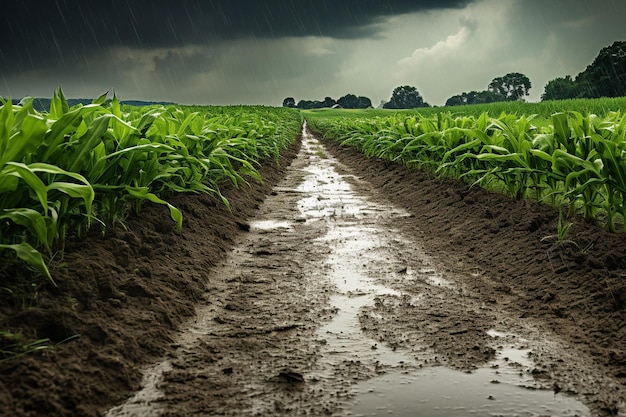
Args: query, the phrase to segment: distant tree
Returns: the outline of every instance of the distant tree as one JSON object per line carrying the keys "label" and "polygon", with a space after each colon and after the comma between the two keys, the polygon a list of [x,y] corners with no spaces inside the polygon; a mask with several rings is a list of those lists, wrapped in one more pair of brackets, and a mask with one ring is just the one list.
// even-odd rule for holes
{"label": "distant tree", "polygon": [[486,90],[487,91],[472,91],[468,93],[465,92],[459,95],[452,96],[446,101],[445,106],[454,106],[465,105],[480,104],[496,102],[501,101],[505,101],[508,99],[501,94]]}
{"label": "distant tree", "polygon": [[544,92],[541,97],[541,100],[557,100],[577,98],[577,97],[581,96],[582,92],[578,84],[573,80],[571,76],[567,75],[566,77],[562,78],[559,77],[548,82],[544,88]]}
{"label": "distant tree", "polygon": [[393,90],[391,99],[383,107],[387,109],[409,109],[423,107],[429,107],[429,104],[425,102],[415,87],[409,86],[399,86]]}
{"label": "distant tree", "polygon": [[288,97],[283,100],[283,107],[294,108],[296,108],[296,102],[294,98],[292,97]]}
{"label": "distant tree", "polygon": [[569,75],[562,78],[557,78],[548,82],[542,95],[542,100],[552,100],[576,98],[618,97],[626,96],[626,41],[616,41],[611,45],[601,49],[598,55],[590,65],[573,79]]}
{"label": "distant tree", "polygon": [[626,96],[626,41],[616,41],[611,45],[600,50],[599,54],[594,60],[583,72],[579,73],[575,80],[581,91],[581,96],[590,98],[597,97],[613,97]]}
{"label": "distant tree", "polygon": [[369,98],[361,96],[357,96],[353,94],[346,94],[346,95],[338,99],[336,104],[337,104],[343,108],[352,109],[360,109],[367,108],[372,106],[371,101]]}
{"label": "distant tree", "polygon": [[337,104],[338,104],[343,108],[352,109],[357,108],[358,100],[357,96],[353,94],[346,94],[337,100]]}
{"label": "distant tree", "polygon": [[460,95],[455,95],[451,97],[446,100],[445,106],[457,106],[464,105],[468,104],[464,96],[464,95],[468,93],[463,93]]}
{"label": "distant tree", "polygon": [[330,108],[337,104],[337,101],[330,97],[325,97],[324,101],[322,103],[323,107],[328,108]]}
{"label": "distant tree", "polygon": [[324,101],[314,100],[300,100],[294,107],[301,109],[309,109],[328,108],[333,107],[337,102],[330,97],[325,97]]}
{"label": "distant tree", "polygon": [[[361,96],[357,97],[355,94],[348,94],[335,101],[332,97],[325,97],[323,101],[313,100],[300,100],[296,105],[294,100],[293,107],[300,109],[308,109],[329,108],[338,104],[343,108],[348,108],[352,109],[361,108],[367,108],[372,106],[371,100],[369,98]],[[283,107],[290,107],[284,104],[290,104],[288,97],[283,103]]]}
{"label": "distant tree", "polygon": [[363,109],[373,107],[372,104],[371,99],[367,98],[369,97],[359,96],[357,99],[357,108],[359,108]]}
{"label": "distant tree", "polygon": [[475,100],[475,104],[480,104],[497,102],[506,101],[507,97],[502,95],[498,93],[487,90],[481,91],[477,93]]}
{"label": "distant tree", "polygon": [[299,109],[311,109],[316,108],[316,102],[309,100],[300,100],[297,104],[297,106],[295,106]]}
{"label": "distant tree", "polygon": [[494,78],[488,87],[488,91],[499,94],[507,98],[505,100],[514,101],[519,100],[528,95],[531,87],[531,83],[528,77],[520,73],[510,73],[500,77]]}

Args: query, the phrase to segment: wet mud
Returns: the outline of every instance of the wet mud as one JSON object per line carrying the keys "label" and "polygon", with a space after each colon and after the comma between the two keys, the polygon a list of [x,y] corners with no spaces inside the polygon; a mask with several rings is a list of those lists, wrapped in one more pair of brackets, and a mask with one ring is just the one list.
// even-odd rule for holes
{"label": "wet mud", "polygon": [[[126,371],[126,383],[103,387],[111,372],[83,380],[92,392],[101,383],[102,404],[76,389],[58,410],[71,414],[118,416],[267,416],[282,415],[315,416],[512,415],[593,416],[626,415],[624,396],[626,365],[623,335],[626,323],[622,303],[624,268],[619,257],[621,238],[580,222],[572,226],[572,239],[593,243],[584,254],[542,241],[555,228],[556,214],[550,208],[517,201],[362,156],[304,130],[301,147],[292,149],[294,157],[269,177],[275,178],[248,204],[244,217],[191,220],[193,232],[177,242],[169,229],[152,236],[173,239],[161,247],[166,262],[175,262],[168,252],[182,246],[189,255],[173,269],[194,282],[162,279],[175,290],[189,295],[168,300],[169,294],[138,279],[109,289],[105,302],[123,308],[138,296],[149,301],[146,312],[162,301],[170,310],[144,319],[146,336],[135,330],[141,346],[128,359],[108,328],[101,325],[102,339],[111,360]],[[15,363],[21,391],[26,396],[29,382],[17,370],[69,354],[62,346],[56,353]],[[0,394],[0,404],[14,409],[14,415],[42,415],[24,405],[5,381],[4,389],[14,396]],[[158,275],[158,265],[137,264],[131,248],[127,261],[141,275]],[[97,348],[77,365],[102,369],[92,358],[105,355]],[[203,223],[211,220],[229,226],[203,236]],[[199,215],[203,209],[188,202],[184,208]],[[114,253],[128,239],[123,236],[110,250]],[[82,408],[69,402],[83,400]],[[34,368],[25,375],[36,378]]]}

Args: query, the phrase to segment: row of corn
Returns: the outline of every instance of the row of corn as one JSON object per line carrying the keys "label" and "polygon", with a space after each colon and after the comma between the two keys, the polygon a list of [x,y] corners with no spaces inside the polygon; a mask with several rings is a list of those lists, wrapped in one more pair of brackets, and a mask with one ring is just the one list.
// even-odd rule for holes
{"label": "row of corn", "polygon": [[626,116],[619,111],[598,115],[570,111],[555,114],[537,124],[533,123],[534,116],[518,116],[505,113],[496,118],[484,113],[478,116],[458,116],[442,112],[426,116],[418,114],[395,114],[387,116],[353,118],[325,117],[323,112],[307,114],[309,126],[325,136],[356,147],[368,156],[391,160],[446,176],[463,179],[469,183],[503,191],[518,199],[531,198],[567,209],[569,216],[579,213],[589,220],[593,219],[613,231],[626,217]]}
{"label": "row of corn", "polygon": [[59,89],[54,95],[48,112],[39,112],[33,109],[32,100],[24,100],[18,105],[2,100],[0,110],[0,258],[4,263],[20,259],[52,280],[45,260],[63,248],[65,240],[71,235],[82,236],[89,228],[98,227],[104,232],[117,223],[122,223],[131,211],[139,211],[145,201],[168,206],[173,221],[181,228],[182,213],[166,200],[175,193],[186,192],[220,194],[220,185],[227,181],[239,186],[251,179],[260,180],[257,168],[260,161],[270,158],[277,159],[280,151],[296,138],[300,128],[301,116],[295,110],[257,106],[245,107],[122,106],[115,96],[110,100],[104,95],[94,100],[92,104],[70,107]]}

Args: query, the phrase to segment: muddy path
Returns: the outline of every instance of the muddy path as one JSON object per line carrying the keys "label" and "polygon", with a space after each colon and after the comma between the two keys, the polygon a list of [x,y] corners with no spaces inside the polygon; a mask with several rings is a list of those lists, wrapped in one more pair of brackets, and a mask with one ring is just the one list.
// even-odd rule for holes
{"label": "muddy path", "polygon": [[535,314],[521,314],[516,299],[527,296],[486,271],[484,263],[454,256],[429,245],[433,239],[413,211],[391,203],[381,189],[362,179],[363,172],[341,163],[332,154],[343,151],[304,130],[302,147],[281,181],[243,229],[224,261],[208,272],[208,288],[197,305],[194,317],[180,327],[166,355],[145,369],[143,387],[123,403],[109,410],[105,416],[149,416],[223,415],[227,416],[318,415],[406,416],[420,415],[463,416],[470,414],[577,416],[623,414],[621,382],[563,333],[553,331],[554,324]]}

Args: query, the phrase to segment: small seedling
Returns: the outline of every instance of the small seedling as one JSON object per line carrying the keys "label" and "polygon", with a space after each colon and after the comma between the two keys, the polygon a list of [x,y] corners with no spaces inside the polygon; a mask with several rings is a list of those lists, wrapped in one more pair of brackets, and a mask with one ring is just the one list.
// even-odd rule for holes
{"label": "small seedling", "polygon": [[23,335],[20,333],[13,333],[7,330],[0,331],[0,363],[25,355],[50,348],[49,344],[50,340],[48,339],[41,339],[26,343],[23,339]]}
{"label": "small seedling", "polygon": [[[586,246],[583,250],[578,243],[568,237],[570,229],[573,223],[571,222],[565,223],[563,219],[562,209],[559,213],[559,216],[557,224],[557,233],[543,237],[540,242],[553,242],[552,246],[548,250],[548,259],[554,271],[554,267],[552,264],[552,252],[558,249],[562,249],[566,247],[573,247],[579,252],[584,253],[588,248]],[[561,254],[560,254],[562,263],[565,263]]]}

